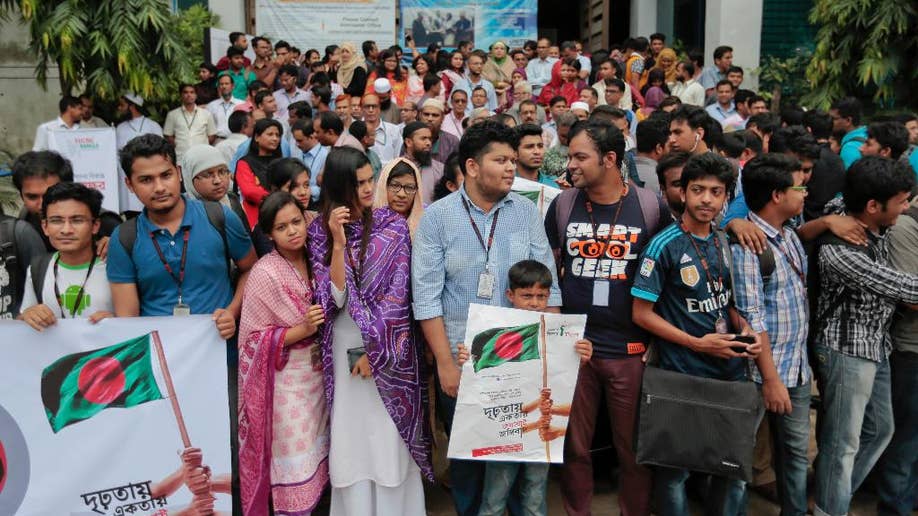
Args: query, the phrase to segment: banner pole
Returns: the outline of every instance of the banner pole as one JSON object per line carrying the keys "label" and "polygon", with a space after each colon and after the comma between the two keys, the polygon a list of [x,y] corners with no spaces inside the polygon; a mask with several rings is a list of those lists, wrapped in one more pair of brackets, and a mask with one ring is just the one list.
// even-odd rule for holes
{"label": "banner pole", "polygon": [[[541,344],[542,366],[542,385],[543,389],[548,389],[547,356],[547,346],[546,329],[545,316],[544,314],[540,316],[540,334]],[[550,442],[545,439],[545,449],[547,462],[551,463],[550,446]],[[545,428],[546,432],[549,428]],[[548,426],[550,429],[550,424]]]}
{"label": "banner pole", "polygon": [[163,374],[168,394],[176,420],[183,444],[185,448],[190,448],[191,444],[190,440],[178,400],[175,392],[171,375],[169,371],[168,366],[158,331],[154,331],[151,333],[158,358]]}

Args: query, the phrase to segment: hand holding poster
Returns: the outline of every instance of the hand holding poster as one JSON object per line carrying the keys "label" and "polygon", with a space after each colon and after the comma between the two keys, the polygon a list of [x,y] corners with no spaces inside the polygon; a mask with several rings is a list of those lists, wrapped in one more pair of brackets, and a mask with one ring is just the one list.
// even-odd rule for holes
{"label": "hand holding poster", "polygon": [[580,357],[575,350],[574,344],[583,337],[586,315],[552,314],[483,305],[471,304],[465,338],[472,357],[463,366],[448,453],[448,458],[524,462],[563,462],[564,437],[580,364]]}
{"label": "hand holding poster", "polygon": [[544,220],[551,202],[563,191],[559,188],[555,188],[517,176],[514,180],[511,190],[535,202]]}
{"label": "hand holding poster", "polygon": [[60,515],[154,515],[179,514],[192,506],[206,513],[227,514],[231,507],[228,408],[224,341],[219,337],[209,316],[193,316],[179,320],[171,317],[106,319],[95,325],[83,319],[61,320],[40,334],[21,322],[0,322],[0,373],[5,385],[0,391],[0,514],[29,516]]}

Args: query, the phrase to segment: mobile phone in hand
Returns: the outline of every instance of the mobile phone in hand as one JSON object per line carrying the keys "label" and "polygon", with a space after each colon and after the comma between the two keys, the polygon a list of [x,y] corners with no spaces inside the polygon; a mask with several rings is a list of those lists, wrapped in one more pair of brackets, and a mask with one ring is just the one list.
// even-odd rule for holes
{"label": "mobile phone in hand", "polygon": [[731,346],[731,350],[738,353],[743,353],[747,352],[747,346],[755,343],[755,337],[750,335],[736,335],[731,340],[735,342],[741,343],[744,345]]}

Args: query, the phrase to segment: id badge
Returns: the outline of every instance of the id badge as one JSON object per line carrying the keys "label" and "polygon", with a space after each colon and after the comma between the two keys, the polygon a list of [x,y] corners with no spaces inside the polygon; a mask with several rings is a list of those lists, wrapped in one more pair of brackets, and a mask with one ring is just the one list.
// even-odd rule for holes
{"label": "id badge", "polygon": [[593,288],[593,296],[592,305],[599,307],[609,307],[610,281],[603,279],[598,279],[594,281]]}
{"label": "id badge", "polygon": [[179,302],[173,308],[173,316],[187,316],[191,315],[191,310],[189,305]]}
{"label": "id badge", "polygon": [[492,298],[494,289],[495,279],[494,275],[487,271],[481,273],[478,280],[477,293],[478,298],[490,300]]}
{"label": "id badge", "polygon": [[728,328],[726,320],[722,317],[719,317],[715,324],[715,329],[716,333],[720,334],[724,334],[728,333]]}

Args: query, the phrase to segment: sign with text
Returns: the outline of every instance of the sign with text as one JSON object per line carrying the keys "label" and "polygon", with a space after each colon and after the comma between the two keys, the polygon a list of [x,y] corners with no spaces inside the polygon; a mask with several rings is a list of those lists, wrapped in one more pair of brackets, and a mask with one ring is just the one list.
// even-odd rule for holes
{"label": "sign with text", "polygon": [[380,48],[386,48],[395,42],[396,22],[396,11],[395,0],[257,0],[255,8],[256,32],[269,38],[274,43],[282,39],[299,48],[305,53],[307,49],[314,48],[324,55],[324,48],[329,45],[338,45],[348,41],[353,42],[360,52],[360,46],[364,40],[375,40]]}
{"label": "sign with text", "polygon": [[68,159],[72,164],[75,181],[103,192],[103,208],[120,214],[119,189],[119,174],[118,170],[116,137],[114,128],[93,128],[62,131],[50,131],[49,147]]}
{"label": "sign with text", "polygon": [[487,49],[496,41],[503,41],[511,48],[522,47],[526,40],[536,40],[538,35],[537,16],[537,0],[456,0],[448,3],[437,0],[400,0],[402,30],[399,42],[406,47],[405,36],[411,34],[417,49],[424,49],[431,44],[437,44],[447,48],[455,48],[460,41],[471,41],[475,48]]}
{"label": "sign with text", "polygon": [[94,325],[83,319],[65,319],[40,333],[21,322],[0,322],[0,439],[0,514],[23,516],[65,515],[102,516],[184,514],[183,510],[210,504],[218,511],[231,511],[229,427],[225,341],[220,338],[209,315],[180,318],[166,317],[105,319]]}
{"label": "sign with text", "polygon": [[524,462],[563,462],[564,438],[580,365],[580,357],[575,350],[575,343],[583,337],[586,315],[552,314],[475,304],[471,304],[469,311],[465,342],[471,358],[463,365],[448,452],[448,458]]}

